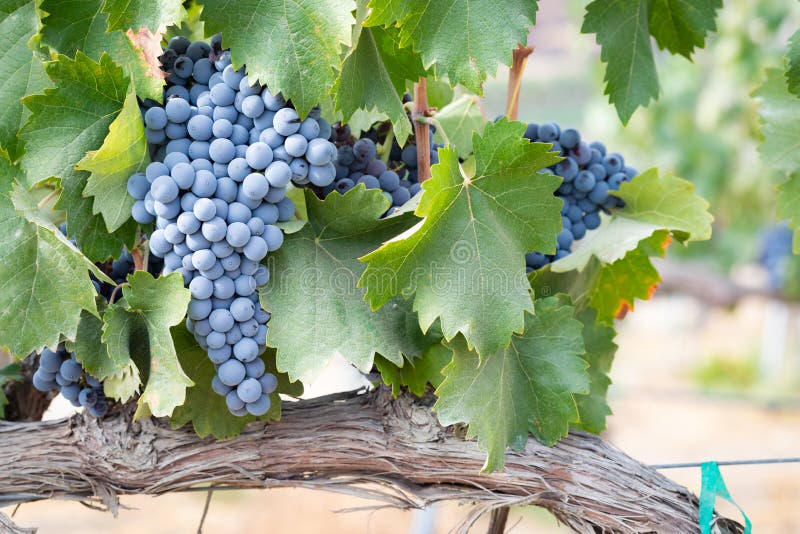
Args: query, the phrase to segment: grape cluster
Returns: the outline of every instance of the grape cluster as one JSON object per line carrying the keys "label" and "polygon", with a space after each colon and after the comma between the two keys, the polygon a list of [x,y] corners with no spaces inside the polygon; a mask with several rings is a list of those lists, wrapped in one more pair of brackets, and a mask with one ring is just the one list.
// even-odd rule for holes
{"label": "grape cluster", "polygon": [[336,147],[328,141],[330,127],[316,107],[304,121],[282,96],[249,79],[243,69],[233,70],[229,52],[219,49],[219,37],[213,37],[211,45],[192,43],[183,38],[173,38],[161,59],[169,75],[164,106],[151,105],[144,114],[147,139],[161,160],[150,163],[145,172],[132,175],[127,188],[136,201],[131,211],[135,220],[143,225],[155,221],[156,228],[149,237],[151,255],[164,258],[164,273],[179,272],[192,293],[186,324],[218,370],[211,384],[215,392],[226,397],[228,407],[234,415],[264,415],[270,408],[269,394],[277,388],[277,377],[265,371],[263,359],[269,314],[260,307],[256,289],[269,280],[269,270],[259,262],[283,244],[283,233],[275,223],[293,218],[295,205],[285,196],[288,184],[326,186],[334,182]]}
{"label": "grape cluster", "polygon": [[622,199],[609,195],[609,191],[617,191],[622,182],[630,181],[639,173],[633,168],[625,165],[625,159],[618,153],[608,153],[604,144],[599,142],[586,143],[575,129],[562,129],[555,122],[548,122],[540,125],[533,123],[528,124],[524,137],[534,142],[553,143],[552,150],[560,153],[565,159],[541,172],[560,176],[564,180],[555,195],[563,201],[562,211],[562,230],[557,237],[557,251],[552,256],[535,251],[526,254],[527,271],[535,270],[570,254],[574,242],[583,238],[589,230],[597,229],[601,222],[600,213],[623,205]]}
{"label": "grape cluster", "polygon": [[[380,189],[391,205],[387,212],[388,216],[405,203],[420,190],[417,174],[417,146],[409,143],[402,150],[394,140],[388,164],[378,157],[376,144],[379,138],[379,129],[370,130],[360,139],[354,139],[347,125],[335,125],[332,131],[330,140],[338,146],[338,154],[335,166],[336,178],[332,184],[321,191],[324,196],[334,190],[344,194],[359,183],[363,183],[367,189]],[[433,131],[430,135],[431,163],[438,163],[438,154],[433,143]]]}
{"label": "grape cluster", "polygon": [[91,415],[99,418],[104,416],[108,409],[108,400],[105,396],[101,382],[84,370],[74,353],[70,354],[62,343],[55,352],[45,348],[39,356],[38,366],[33,376],[33,385],[38,391],[46,392],[58,388],[60,394],[74,406],[87,408]]}
{"label": "grape cluster", "polygon": [[775,291],[782,289],[786,283],[787,273],[787,266],[792,256],[793,231],[785,223],[769,227],[764,230],[760,236],[761,246],[759,261],[767,272],[769,287]]}

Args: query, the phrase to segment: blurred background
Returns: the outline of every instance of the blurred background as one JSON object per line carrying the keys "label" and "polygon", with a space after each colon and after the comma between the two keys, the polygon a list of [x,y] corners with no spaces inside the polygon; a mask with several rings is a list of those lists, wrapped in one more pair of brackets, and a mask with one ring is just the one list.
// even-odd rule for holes
{"label": "blurred background", "polygon": [[[758,116],[750,93],[760,84],[766,67],[781,66],[787,40],[800,24],[800,3],[775,0],[727,0],[706,49],[695,52],[694,63],[657,52],[662,93],[659,101],[638,112],[624,129],[603,94],[603,70],[593,36],[579,34],[584,3],[541,0],[538,22],[528,41],[535,46],[522,83],[519,120],[538,122],[552,120],[580,130],[586,140],[601,140],[641,171],[655,166],[693,181],[701,195],[710,200],[715,222],[711,241],[671,247],[663,266],[665,283],[650,302],[643,302],[619,324],[618,351],[611,377],[610,403],[614,413],[603,437],[645,464],[800,456],[800,312],[793,299],[800,297],[800,262],[790,257],[786,230],[775,219],[776,186],[782,178],[766,170],[758,156]],[[348,512],[340,511],[371,504],[348,496],[294,489],[215,493],[202,531],[209,533],[252,532],[444,533],[455,527],[467,512],[466,506],[444,505],[416,513],[391,510]],[[180,494],[161,497],[123,498],[119,518],[86,508],[77,503],[52,501],[22,505],[13,517],[20,526],[38,526],[41,533],[129,532],[178,533],[198,531],[206,494]],[[800,464],[722,467],[729,491],[753,521],[757,532],[800,532]],[[508,525],[514,533],[565,532],[546,511],[530,508],[512,510]],[[308,397],[359,385],[360,375],[340,361],[306,393]],[[490,119],[505,112],[507,69],[487,82],[483,108]],[[699,493],[700,468],[665,470],[667,476]],[[67,408],[56,403],[47,416],[60,417]],[[721,511],[736,518],[735,508],[719,502]],[[484,533],[488,522],[484,519],[472,531]]]}

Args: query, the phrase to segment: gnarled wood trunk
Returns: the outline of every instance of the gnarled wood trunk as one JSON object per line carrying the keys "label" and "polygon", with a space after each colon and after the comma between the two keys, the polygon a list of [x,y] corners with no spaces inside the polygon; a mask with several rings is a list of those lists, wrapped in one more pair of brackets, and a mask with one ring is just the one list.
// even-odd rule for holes
{"label": "gnarled wood trunk", "polygon": [[[100,421],[80,415],[65,421],[30,423],[0,423],[0,506],[50,498],[99,499],[114,512],[119,494],[160,494],[208,485],[253,488],[293,486],[346,492],[402,508],[423,507],[445,499],[477,503],[461,527],[465,531],[480,514],[503,506],[535,505],[547,508],[560,520],[580,532],[697,532],[698,500],[690,492],[596,437],[576,432],[550,449],[531,439],[522,454],[508,453],[505,472],[481,475],[484,456],[474,441],[463,441],[456,429],[440,427],[430,409],[431,400],[403,396],[394,400],[387,391],[381,389],[365,394],[350,393],[284,404],[284,415],[279,424],[252,423],[236,440],[199,439],[190,429],[172,430],[165,421],[146,419],[132,423],[130,410],[123,410]],[[721,532],[742,532],[739,524],[722,519],[716,524]]]}

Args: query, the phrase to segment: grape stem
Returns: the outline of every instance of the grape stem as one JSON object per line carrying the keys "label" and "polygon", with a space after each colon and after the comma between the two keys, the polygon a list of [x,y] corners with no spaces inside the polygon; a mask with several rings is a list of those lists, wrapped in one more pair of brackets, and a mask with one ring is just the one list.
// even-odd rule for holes
{"label": "grape stem", "polygon": [[40,209],[44,208],[44,207],[60,193],[60,189],[54,189],[37,203],[37,207]]}
{"label": "grape stem", "polygon": [[450,141],[444,129],[439,121],[434,117],[427,117],[423,120],[429,124],[437,128],[437,133],[441,135],[443,139],[446,146],[452,146]]}
{"label": "grape stem", "polygon": [[385,140],[378,150],[379,157],[384,163],[388,163],[391,152],[392,145],[395,138],[393,129],[390,129],[386,136]]}
{"label": "grape stem", "polygon": [[412,112],[412,120],[414,125],[417,151],[417,156],[418,182],[421,184],[431,176],[430,171],[431,162],[430,157],[430,152],[429,125],[426,121],[426,117],[430,116],[431,110],[428,108],[426,86],[426,77],[420,77],[418,82],[414,84],[414,102]]}
{"label": "grape stem", "polygon": [[520,44],[513,52],[513,58],[512,65],[510,69],[507,91],[507,102],[506,115],[509,120],[518,120],[519,98],[522,77],[529,57],[534,52],[534,47]]}
{"label": "grape stem", "polygon": [[115,297],[117,293],[123,286],[127,286],[128,284],[129,283],[125,282],[124,283],[117,285],[112,291],[111,295],[110,295],[108,300],[109,304],[113,304],[115,301]]}

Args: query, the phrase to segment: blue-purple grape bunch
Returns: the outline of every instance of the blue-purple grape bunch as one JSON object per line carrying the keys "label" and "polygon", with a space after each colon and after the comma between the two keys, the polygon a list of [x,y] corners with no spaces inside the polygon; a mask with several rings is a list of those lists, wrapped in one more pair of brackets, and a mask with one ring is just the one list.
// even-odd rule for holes
{"label": "blue-purple grape bunch", "polygon": [[601,222],[600,214],[623,205],[622,199],[609,195],[609,191],[617,191],[622,183],[632,180],[638,173],[633,167],[626,166],[623,156],[617,153],[608,152],[604,144],[599,142],[586,143],[575,129],[562,129],[555,121],[542,124],[528,123],[524,137],[534,142],[553,143],[552,150],[559,152],[565,159],[541,172],[558,175],[564,180],[555,195],[563,201],[562,211],[562,229],[557,238],[557,251],[553,254],[546,254],[536,251],[526,254],[527,271],[536,270],[570,254],[572,250],[573,243],[583,238],[587,232],[598,228]]}
{"label": "blue-purple grape bunch", "polygon": [[87,372],[77,360],[74,353],[69,353],[63,343],[58,345],[56,352],[46,348],[40,353],[36,370],[33,376],[33,385],[38,391],[47,392],[57,388],[62,396],[74,406],[86,408],[91,415],[98,418],[102,417],[107,413],[109,401],[105,396],[102,383]]}
{"label": "blue-purple grape bunch", "polygon": [[225,397],[230,412],[237,416],[266,414],[270,407],[269,395],[277,388],[277,377],[266,371],[261,355],[265,352],[269,313],[260,307],[257,288],[267,283],[270,273],[262,260],[283,245],[284,235],[276,223],[292,219],[296,209],[285,193],[290,183],[326,187],[334,181],[337,149],[329,140],[330,128],[316,107],[302,120],[289,101],[248,77],[244,69],[234,70],[228,51],[222,50],[218,35],[209,44],[190,42],[181,36],[172,39],[161,60],[168,75],[164,106],[150,104],[144,114],[146,135],[156,159],[143,172],[132,175],[127,190],[136,201],[132,209],[133,219],[142,224],[156,223],[149,239],[150,254],[164,259],[164,273],[180,272],[192,295],[185,324],[218,370],[211,384],[214,391]]}
{"label": "blue-purple grape bunch", "polygon": [[[367,189],[380,189],[391,204],[386,215],[390,215],[420,190],[417,174],[417,146],[410,141],[402,150],[394,139],[387,162],[378,157],[377,144],[386,138],[386,128],[375,128],[367,132],[358,140],[353,137],[348,126],[336,124],[333,128],[330,139],[339,149],[336,164],[336,178],[330,186],[322,189],[322,194],[326,195],[335,190],[343,195],[359,183],[363,183]],[[430,135],[431,157],[431,164],[438,163],[438,153],[433,142],[433,131]]]}

